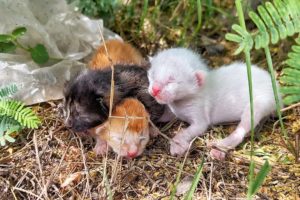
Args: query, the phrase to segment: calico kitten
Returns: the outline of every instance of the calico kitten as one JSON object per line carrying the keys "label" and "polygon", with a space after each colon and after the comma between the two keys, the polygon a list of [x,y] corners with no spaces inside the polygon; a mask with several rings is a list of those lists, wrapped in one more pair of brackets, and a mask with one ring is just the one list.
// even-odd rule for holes
{"label": "calico kitten", "polygon": [[[226,122],[240,121],[235,131],[225,138],[219,141],[214,141],[209,145],[215,148],[211,151],[211,155],[220,160],[225,158],[225,151],[232,149],[241,143],[250,130],[250,115],[248,85],[246,66],[244,63],[237,62],[227,66],[223,66],[215,70],[208,70],[206,66],[197,54],[187,49],[177,48],[165,50],[159,53],[151,60],[151,67],[148,73],[149,83],[149,92],[160,104],[167,104],[178,118],[189,123],[189,127],[178,133],[171,141],[170,151],[172,155],[181,155],[187,150],[189,143],[193,138],[204,134],[207,129],[210,125]],[[255,127],[264,117],[271,115],[275,110],[275,104],[270,75],[265,71],[253,65],[252,67]]]}

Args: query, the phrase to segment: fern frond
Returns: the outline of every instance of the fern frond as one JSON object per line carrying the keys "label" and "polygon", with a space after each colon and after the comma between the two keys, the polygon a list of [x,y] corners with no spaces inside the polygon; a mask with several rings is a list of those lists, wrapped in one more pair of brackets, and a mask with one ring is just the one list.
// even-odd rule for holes
{"label": "fern frond", "polygon": [[[292,50],[293,51],[288,54],[288,58],[285,62],[286,66],[282,71],[282,76],[280,77],[280,81],[285,85],[281,87],[281,92],[284,96],[283,102],[287,105],[300,101],[300,45],[294,45],[292,46]],[[300,36],[296,39],[296,43],[300,40]]]}
{"label": "fern frond", "polygon": [[37,128],[40,123],[41,123],[39,119],[33,112],[30,108],[24,107],[26,106],[22,103],[14,100],[4,100],[0,101],[0,116],[6,116],[11,117],[20,123],[22,126],[30,128]]}
{"label": "fern frond", "polygon": [[0,89],[0,100],[6,98],[7,98],[12,95],[16,93],[18,90],[17,86],[14,84],[7,86]]}
{"label": "fern frond", "polygon": [[[255,49],[259,49],[264,48],[270,45],[270,43],[275,44],[281,40],[286,38],[287,36],[291,36],[295,34],[300,32],[300,0],[274,0],[273,3],[267,2],[263,5],[258,6],[258,14],[252,11],[249,12],[249,16],[258,28],[258,31],[251,35],[252,39],[254,42]],[[226,39],[234,42],[239,43],[239,51],[236,51],[235,54],[242,52],[246,48],[253,47],[250,43],[249,37],[250,33],[237,31],[234,27],[239,25],[233,25],[232,29],[237,33],[226,34]]]}
{"label": "fern frond", "polygon": [[0,116],[0,145],[3,146],[6,144],[6,141],[10,142],[14,142],[15,140],[14,138],[9,135],[14,132],[19,131],[22,127],[17,121],[9,117],[5,116]]}

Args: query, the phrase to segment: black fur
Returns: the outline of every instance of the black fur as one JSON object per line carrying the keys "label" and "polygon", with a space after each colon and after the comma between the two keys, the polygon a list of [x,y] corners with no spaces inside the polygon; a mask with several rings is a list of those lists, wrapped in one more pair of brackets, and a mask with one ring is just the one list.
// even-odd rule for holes
{"label": "black fur", "polygon": [[[107,120],[108,116],[109,106],[111,79],[111,69],[109,68],[102,70],[88,70],[73,79],[66,85],[64,93],[65,97],[65,102],[69,102],[70,116],[66,124],[72,128],[76,132],[86,131],[86,130],[102,123]],[[126,66],[120,65],[115,65],[114,70],[114,79],[115,83],[114,92],[114,97],[113,106],[120,102],[123,98],[130,97],[135,97],[142,102],[149,113],[152,121],[156,121],[161,117],[164,112],[164,106],[157,103],[154,98],[149,95],[147,89],[149,84],[146,70],[139,66],[133,65]]]}

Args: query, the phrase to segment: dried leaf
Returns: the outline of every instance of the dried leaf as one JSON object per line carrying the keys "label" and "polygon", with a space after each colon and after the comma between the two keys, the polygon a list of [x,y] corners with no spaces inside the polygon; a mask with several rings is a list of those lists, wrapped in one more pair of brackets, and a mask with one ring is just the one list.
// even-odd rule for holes
{"label": "dried leaf", "polygon": [[77,182],[81,179],[82,175],[82,172],[75,172],[77,173],[70,174],[61,185],[61,187],[65,187],[69,185],[75,181]]}
{"label": "dried leaf", "polygon": [[186,178],[185,176],[177,186],[176,193],[176,195],[182,195],[186,193],[188,191],[192,184],[193,179],[194,178],[190,176],[186,176]]}

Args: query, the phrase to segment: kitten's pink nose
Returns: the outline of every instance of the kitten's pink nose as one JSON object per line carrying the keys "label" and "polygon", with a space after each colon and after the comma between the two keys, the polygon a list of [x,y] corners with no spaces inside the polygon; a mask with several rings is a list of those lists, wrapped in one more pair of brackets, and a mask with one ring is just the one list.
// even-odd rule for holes
{"label": "kitten's pink nose", "polygon": [[155,85],[153,85],[152,90],[152,96],[154,96],[154,97],[158,95],[159,94],[161,90],[159,86]]}
{"label": "kitten's pink nose", "polygon": [[138,152],[137,151],[133,151],[131,152],[130,150],[128,153],[127,151],[127,156],[131,158],[133,158],[137,156]]}

